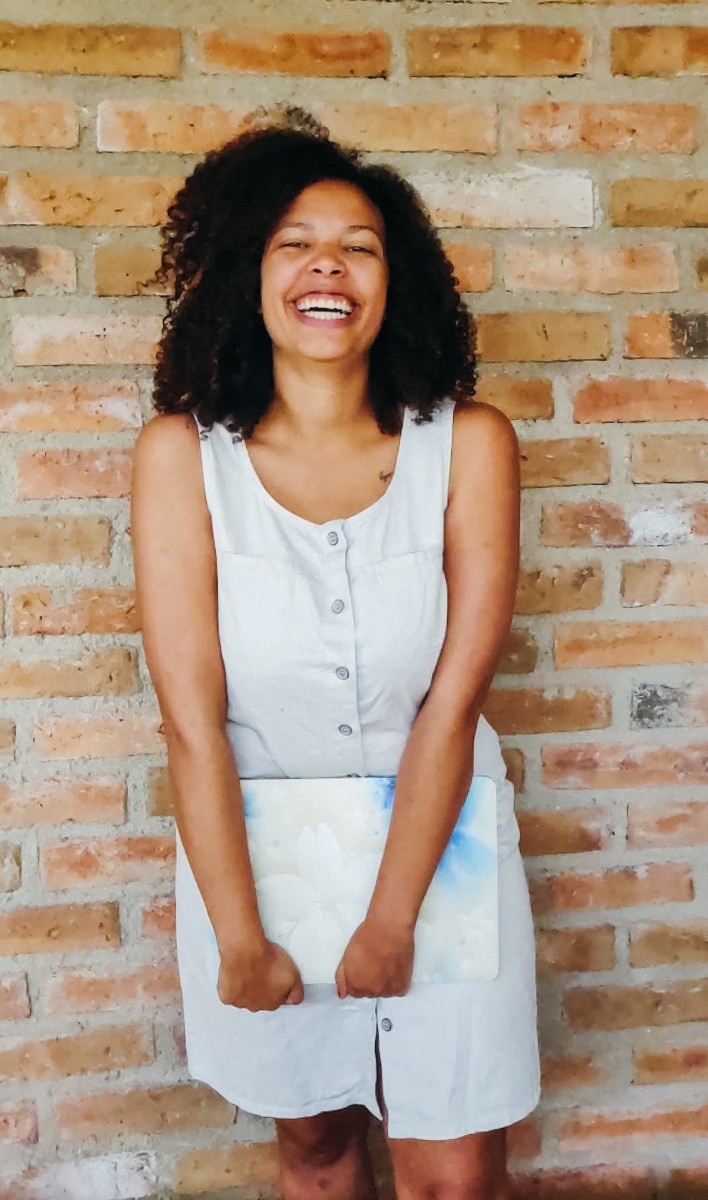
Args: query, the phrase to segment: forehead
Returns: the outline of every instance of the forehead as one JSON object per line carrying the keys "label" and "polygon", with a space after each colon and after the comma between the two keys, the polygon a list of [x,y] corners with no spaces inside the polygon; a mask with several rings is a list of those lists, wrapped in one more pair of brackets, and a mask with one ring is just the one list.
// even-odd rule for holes
{"label": "forehead", "polygon": [[335,180],[322,180],[305,188],[295,199],[281,217],[279,227],[295,222],[349,226],[369,226],[382,237],[384,233],[383,219],[378,209],[358,187],[345,181]]}

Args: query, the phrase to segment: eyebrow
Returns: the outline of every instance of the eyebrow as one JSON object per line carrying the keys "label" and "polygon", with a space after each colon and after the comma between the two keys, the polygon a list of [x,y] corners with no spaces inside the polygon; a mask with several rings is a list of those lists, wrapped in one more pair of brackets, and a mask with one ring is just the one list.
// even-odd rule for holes
{"label": "eyebrow", "polygon": [[[368,231],[372,233],[381,240],[380,234],[371,226],[364,224],[354,224],[346,227],[348,231]],[[292,221],[282,223],[280,230],[288,228],[295,228],[312,229],[313,227],[311,223]]]}

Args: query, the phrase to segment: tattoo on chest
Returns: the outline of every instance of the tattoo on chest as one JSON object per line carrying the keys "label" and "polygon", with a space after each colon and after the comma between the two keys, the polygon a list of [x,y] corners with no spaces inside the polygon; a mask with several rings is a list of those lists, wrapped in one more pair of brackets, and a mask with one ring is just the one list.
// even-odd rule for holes
{"label": "tattoo on chest", "polygon": [[380,471],[379,477],[382,482],[387,482],[391,479],[393,475],[393,471],[387,472]]}

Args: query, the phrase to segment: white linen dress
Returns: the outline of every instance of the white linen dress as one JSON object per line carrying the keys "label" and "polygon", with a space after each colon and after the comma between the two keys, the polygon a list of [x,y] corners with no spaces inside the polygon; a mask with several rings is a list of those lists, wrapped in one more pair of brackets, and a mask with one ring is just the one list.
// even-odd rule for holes
{"label": "white linen dress", "polygon": [[[354,516],[318,524],[301,518],[280,505],[260,482],[246,447],[220,423],[200,432],[202,467],[217,556],[219,633],[228,691],[227,730],[240,778],[395,775],[415,717],[429,687],[446,631],[447,595],[442,556],[455,402],[445,400],[430,423],[416,424],[414,410],[406,409],[394,475],[384,496]],[[358,1104],[381,1116],[377,1093],[377,1045],[389,1136],[395,1138],[450,1139],[515,1123],[536,1107],[539,1091],[533,928],[513,806],[514,796],[494,730],[482,716],[475,736],[474,771],[496,780],[498,792],[500,973],[489,982],[413,985],[405,997],[338,1000],[334,984],[305,987],[305,1003],[259,1014],[222,1004],[217,995],[206,911],[178,835],[176,874],[177,952],[183,998],[189,1073],[249,1113],[274,1117],[301,1117]]]}

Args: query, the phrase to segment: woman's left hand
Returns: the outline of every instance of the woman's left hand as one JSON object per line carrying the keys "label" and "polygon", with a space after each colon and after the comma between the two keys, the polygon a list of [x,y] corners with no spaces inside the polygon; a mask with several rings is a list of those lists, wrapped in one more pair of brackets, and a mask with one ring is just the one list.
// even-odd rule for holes
{"label": "woman's left hand", "polygon": [[413,929],[394,929],[368,918],[354,931],[336,971],[335,980],[339,999],[349,996],[356,998],[391,996],[403,995],[408,989],[412,973],[414,953]]}

